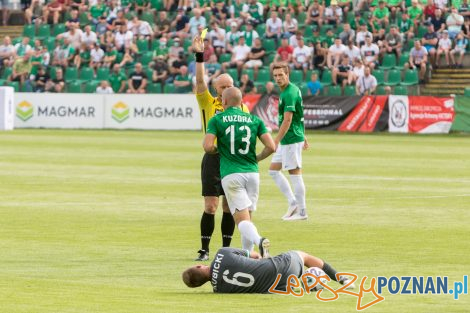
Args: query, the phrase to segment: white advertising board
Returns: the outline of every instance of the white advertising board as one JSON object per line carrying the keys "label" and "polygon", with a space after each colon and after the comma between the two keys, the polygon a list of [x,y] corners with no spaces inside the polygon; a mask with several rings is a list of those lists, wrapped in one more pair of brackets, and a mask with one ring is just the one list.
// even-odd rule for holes
{"label": "white advertising board", "polygon": [[14,118],[15,114],[14,99],[14,91],[13,87],[0,87],[0,130],[12,130],[14,127]]}

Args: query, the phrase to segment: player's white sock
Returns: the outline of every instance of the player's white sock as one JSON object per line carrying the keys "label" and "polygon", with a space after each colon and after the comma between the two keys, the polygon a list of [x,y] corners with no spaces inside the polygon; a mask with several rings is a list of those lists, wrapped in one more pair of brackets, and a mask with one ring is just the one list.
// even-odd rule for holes
{"label": "player's white sock", "polygon": [[282,193],[284,194],[288,201],[289,205],[295,205],[296,199],[293,193],[288,181],[281,171],[271,170],[269,170],[269,174],[274,180],[276,184]]}
{"label": "player's white sock", "polygon": [[243,221],[242,221],[238,224],[238,228],[242,236],[242,238],[244,237],[249,241],[258,246],[260,242],[261,238],[258,232],[256,227],[251,221],[245,220]]}
{"label": "player's white sock", "polygon": [[254,250],[254,246],[253,242],[244,236],[242,234],[241,238],[242,244],[242,249],[244,249],[250,251],[250,252]]}
{"label": "player's white sock", "polygon": [[301,212],[303,211],[305,212],[306,207],[305,192],[306,194],[305,187],[302,175],[290,175],[290,179],[292,184],[295,196],[296,201],[298,205],[298,207]]}

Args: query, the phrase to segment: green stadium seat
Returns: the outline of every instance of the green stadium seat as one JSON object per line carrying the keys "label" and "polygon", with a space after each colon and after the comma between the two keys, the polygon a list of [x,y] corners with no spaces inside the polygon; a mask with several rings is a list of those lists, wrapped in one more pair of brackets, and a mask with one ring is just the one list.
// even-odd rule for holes
{"label": "green stadium seat", "polygon": [[383,83],[387,86],[395,86],[401,83],[401,71],[395,69],[388,71],[388,77],[386,81]]}
{"label": "green stadium seat", "polygon": [[238,81],[239,79],[238,74],[238,70],[235,68],[228,68],[226,72],[228,74],[232,77],[234,81]]}
{"label": "green stadium seat", "polygon": [[55,48],[55,42],[56,38],[54,37],[49,37],[44,40],[44,44],[46,45],[49,52],[52,52]]}
{"label": "green stadium seat", "polygon": [[351,10],[349,11],[348,11],[346,19],[348,23],[352,25],[355,18],[355,11]]}
{"label": "green stadium seat", "polygon": [[72,81],[67,83],[67,92],[72,93],[82,93],[81,87],[81,83],[77,81]]}
{"label": "green stadium seat", "polygon": [[276,50],[276,44],[274,39],[263,39],[263,41],[262,45],[265,49],[266,53],[274,53]]}
{"label": "green stadium seat", "polygon": [[299,12],[296,19],[297,19],[299,25],[304,25],[307,17],[307,13],[305,12]]}
{"label": "green stadium seat", "polygon": [[83,27],[90,24],[91,21],[89,19],[87,13],[83,12],[81,14],[80,12],[79,19],[80,27]]}
{"label": "green stadium seat", "polygon": [[77,80],[78,78],[78,71],[76,67],[67,67],[65,73],[65,77],[64,77],[66,82],[71,82],[69,81]]}
{"label": "green stadium seat", "polygon": [[264,64],[268,65],[269,64],[273,63],[276,55],[276,53],[272,53],[270,54],[266,54],[264,57]]}
{"label": "green stadium seat", "polygon": [[265,68],[261,68],[260,70],[259,68],[257,79],[258,82],[265,83],[269,81],[270,81],[270,73],[269,69]]}
{"label": "green stadium seat", "polygon": [[229,53],[223,53],[225,54],[221,54],[219,58],[219,63],[221,64],[226,62],[230,62],[231,58],[231,54]]}
{"label": "green stadium seat", "polygon": [[388,70],[394,68],[396,65],[396,58],[395,54],[385,54],[380,67],[381,69]]}
{"label": "green stadium seat", "polygon": [[96,80],[100,81],[103,80],[108,80],[109,76],[110,73],[109,68],[102,67],[97,69],[97,73]]}
{"label": "green stadium seat", "polygon": [[307,40],[313,37],[313,30],[311,25],[306,25],[304,28],[304,30],[303,37]]}
{"label": "green stadium seat", "polygon": [[100,83],[100,81],[94,80],[86,82],[85,87],[84,93],[95,93],[96,91],[96,89]]}
{"label": "green stadium seat", "polygon": [[153,69],[148,67],[143,67],[143,70],[147,76],[148,80],[150,80],[151,82],[153,74]]}
{"label": "green stadium seat", "polygon": [[88,67],[83,67],[80,71],[79,80],[83,82],[87,82],[93,80],[94,80],[94,72],[92,68]]}
{"label": "green stadium seat", "polygon": [[151,25],[154,25],[154,16],[153,12],[148,11],[144,11],[141,16],[140,19],[147,22]]}
{"label": "green stadium seat", "polygon": [[470,97],[470,87],[466,87],[464,90],[464,96],[466,97]]}
{"label": "green stadium seat", "polygon": [[10,81],[12,82],[7,82],[6,85],[12,87],[13,87],[15,92],[19,92],[20,90],[19,82],[15,81]]}
{"label": "green stadium seat", "polygon": [[378,95],[386,95],[386,91],[385,89],[386,87],[382,85],[378,85],[380,86],[377,86],[375,94]]}
{"label": "green stadium seat", "polygon": [[151,8],[157,11],[158,11],[162,10],[163,6],[163,0],[151,0],[150,2],[151,4]]}
{"label": "green stadium seat", "polygon": [[299,85],[299,87],[301,91],[302,96],[308,96],[308,92],[309,90],[306,83],[303,83]]}
{"label": "green stadium seat", "polygon": [[56,77],[56,72],[57,68],[55,67],[50,67],[49,70],[49,74],[51,78],[51,79],[55,79]]}
{"label": "green stadium seat", "polygon": [[418,28],[417,38],[422,38],[427,32],[427,27],[423,25],[419,25]]}
{"label": "green stadium seat", "polygon": [[376,78],[378,86],[384,84],[385,78],[384,71],[380,69],[376,69],[378,70],[373,70],[372,75]]}
{"label": "green stadium seat", "polygon": [[330,70],[325,70],[322,75],[320,82],[321,82],[322,87],[324,86],[328,86],[332,84],[332,75]]}
{"label": "green stadium seat", "polygon": [[147,86],[147,92],[149,93],[158,94],[162,93],[162,87],[160,83],[149,83]]}
{"label": "green stadium seat", "polygon": [[24,25],[23,28],[23,37],[35,38],[35,25]]}
{"label": "green stadium seat", "polygon": [[330,29],[334,29],[335,28],[331,25],[325,24],[326,25],[322,25],[322,27],[320,29],[320,34],[321,36],[325,36],[328,30]]}
{"label": "green stadium seat", "polygon": [[393,94],[396,95],[408,95],[408,88],[406,86],[402,86],[398,85],[399,86],[395,86]]}
{"label": "green stadium seat", "polygon": [[139,53],[141,53],[149,51],[149,44],[148,40],[144,39],[138,39],[137,42],[137,46]]}
{"label": "green stadium seat", "polygon": [[142,54],[140,58],[140,62],[145,66],[152,62],[153,58],[153,53],[152,51],[148,51],[143,53]]}
{"label": "green stadium seat", "polygon": [[16,45],[16,44],[21,42],[23,38],[24,37],[19,36],[21,37],[16,37],[12,39],[12,45]]}
{"label": "green stadium seat", "polygon": [[51,36],[51,32],[50,25],[48,24],[43,24],[39,26],[37,37],[42,40],[43,40]]}
{"label": "green stadium seat", "polygon": [[410,70],[406,70],[404,78],[402,82],[401,81],[401,85],[406,86],[415,85],[419,83],[418,71],[409,69]]}
{"label": "green stadium seat", "polygon": [[409,60],[409,53],[403,53],[400,57],[398,63],[395,67],[396,69],[403,70],[404,68],[405,62],[406,64]]}
{"label": "green stadium seat", "polygon": [[164,90],[163,90],[165,94],[170,94],[175,93],[175,87],[173,83],[166,83],[164,86]]}
{"label": "green stadium seat", "polygon": [[4,80],[8,80],[8,79],[12,72],[12,67],[7,67],[3,69],[2,77],[0,77]]}
{"label": "green stadium seat", "polygon": [[327,96],[340,96],[342,95],[342,91],[340,86],[337,86],[333,85],[328,87]]}
{"label": "green stadium seat", "polygon": [[250,68],[246,68],[248,69],[243,69],[242,71],[242,75],[244,74],[248,74],[248,75],[251,81],[252,80],[253,82],[254,78],[254,70]]}
{"label": "green stadium seat", "polygon": [[256,30],[260,37],[263,38],[265,34],[266,30],[266,24],[262,23],[258,25],[257,24]]}
{"label": "green stadium seat", "polygon": [[344,94],[346,96],[353,96],[357,93],[356,92],[355,86],[351,85],[347,85],[346,87],[345,85]]}
{"label": "green stadium seat", "polygon": [[300,83],[304,81],[303,75],[303,71],[301,70],[292,70],[290,74],[290,81],[292,81],[294,83]]}
{"label": "green stadium seat", "polygon": [[260,82],[256,82],[254,83],[257,90],[258,95],[259,94],[263,94],[266,93],[266,88],[265,83]]}

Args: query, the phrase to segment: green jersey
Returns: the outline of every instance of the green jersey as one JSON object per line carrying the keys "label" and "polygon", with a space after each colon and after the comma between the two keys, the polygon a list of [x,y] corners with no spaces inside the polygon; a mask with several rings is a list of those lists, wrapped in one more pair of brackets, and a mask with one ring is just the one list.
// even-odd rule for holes
{"label": "green jersey", "polygon": [[286,145],[300,142],[304,141],[304,123],[303,102],[300,89],[292,83],[288,83],[290,84],[281,92],[279,100],[279,106],[278,110],[279,118],[279,127],[281,126],[284,119],[284,112],[293,112],[292,122],[287,132],[281,142],[282,145]]}
{"label": "green jersey", "polygon": [[414,20],[417,18],[421,18],[421,17],[423,13],[423,9],[419,7],[409,7],[408,9],[408,13],[411,19]]}
{"label": "green jersey", "polygon": [[223,112],[216,115],[210,120],[208,124],[207,133],[211,133],[217,137],[218,150],[220,154],[220,168],[221,178],[234,173],[249,173],[258,172],[258,163],[256,159],[256,147],[257,137],[258,137],[268,132],[262,120],[257,117],[243,111],[237,107],[230,107]]}
{"label": "green jersey", "polygon": [[385,6],[382,10],[380,7],[377,7],[374,11],[372,15],[378,19],[382,19],[389,16],[389,9],[386,7]]}

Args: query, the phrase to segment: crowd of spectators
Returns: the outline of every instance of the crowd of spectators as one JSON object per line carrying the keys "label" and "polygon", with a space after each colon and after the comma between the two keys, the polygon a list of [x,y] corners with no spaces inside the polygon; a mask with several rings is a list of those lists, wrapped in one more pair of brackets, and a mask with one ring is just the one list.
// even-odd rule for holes
{"label": "crowd of spectators", "polygon": [[209,85],[220,73],[229,72],[245,94],[275,91],[270,80],[270,70],[273,62],[286,61],[292,70],[291,79],[301,85],[306,94],[321,95],[324,86],[331,85],[355,90],[356,94],[371,94],[383,81],[376,75],[385,69],[403,69],[401,79],[407,70],[415,70],[420,83],[424,83],[428,72],[439,67],[462,67],[470,36],[470,8],[467,0],[240,0],[221,1],[183,0],[31,0],[24,12],[26,24],[22,38],[4,37],[0,50],[3,83],[17,82],[23,91],[56,92],[71,91],[78,84],[80,90],[91,88],[100,93],[192,92],[195,72],[194,56],[191,50],[192,39],[207,27],[209,31],[205,39],[206,80]]}

